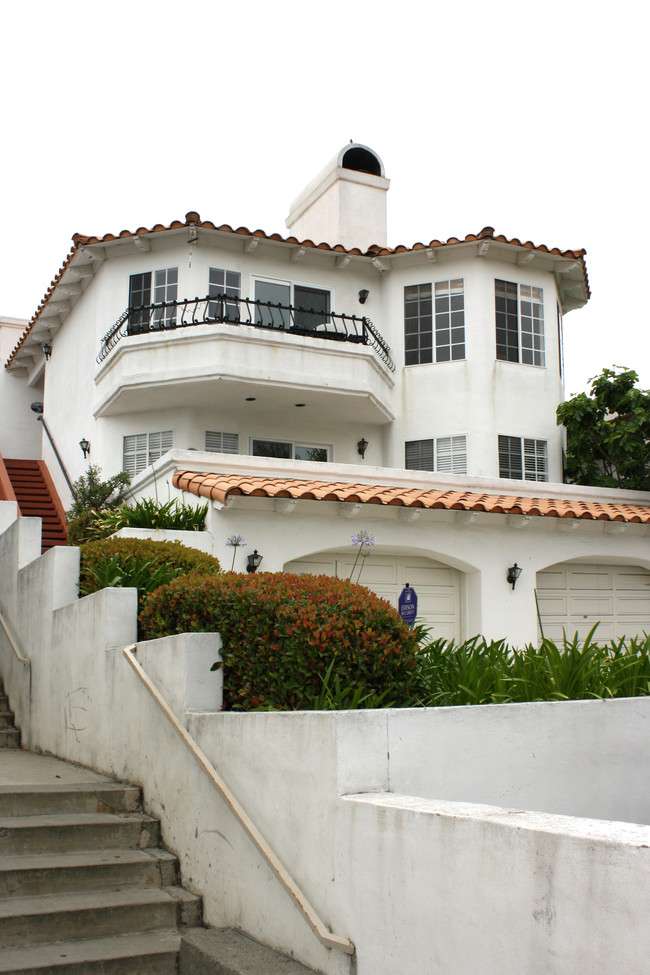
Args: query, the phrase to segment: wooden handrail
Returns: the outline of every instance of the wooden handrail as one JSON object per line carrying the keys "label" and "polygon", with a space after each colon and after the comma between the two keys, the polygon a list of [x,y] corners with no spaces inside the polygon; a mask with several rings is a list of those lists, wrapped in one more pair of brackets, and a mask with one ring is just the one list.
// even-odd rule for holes
{"label": "wooden handrail", "polygon": [[123,649],[123,653],[131,666],[163,712],[165,716],[222,797],[307,921],[321,943],[330,948],[334,948],[351,955],[355,953],[355,947],[349,939],[333,934],[326,926],[291,876],[277,857],[238,801],[194,740],[187,732],[135,657],[137,646],[133,644]]}

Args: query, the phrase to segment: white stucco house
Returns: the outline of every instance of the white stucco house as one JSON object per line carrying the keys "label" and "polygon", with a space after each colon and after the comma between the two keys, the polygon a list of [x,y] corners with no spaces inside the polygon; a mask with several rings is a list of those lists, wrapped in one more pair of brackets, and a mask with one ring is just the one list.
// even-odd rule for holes
{"label": "white stucco house", "polygon": [[[286,236],[213,223],[193,211],[171,224],[95,236],[74,235],[73,246],[32,319],[22,330],[13,327],[14,346],[2,349],[5,365],[1,396],[13,384],[0,437],[0,455],[11,457],[19,425],[49,433],[38,447],[66,508],[70,500],[69,485],[93,462],[108,476],[124,468],[131,473],[133,494],[209,499],[209,547],[230,567],[229,534],[243,534],[249,547],[238,551],[235,568],[242,570],[253,547],[263,555],[262,569],[349,574],[355,556],[351,535],[365,528],[377,541],[363,565],[362,582],[394,602],[407,581],[418,593],[419,613],[439,636],[463,638],[478,632],[520,643],[539,636],[538,606],[545,635],[586,632],[599,620],[602,639],[647,630],[650,615],[649,494],[565,486],[563,478],[563,430],[556,425],[555,410],[563,398],[563,318],[590,298],[584,253],[503,237],[489,227],[462,238],[388,247],[386,230],[387,180],[380,156],[362,144],[345,146],[290,206]],[[44,425],[38,425],[26,404],[42,401]],[[507,580],[508,567],[523,568],[515,588]]]}

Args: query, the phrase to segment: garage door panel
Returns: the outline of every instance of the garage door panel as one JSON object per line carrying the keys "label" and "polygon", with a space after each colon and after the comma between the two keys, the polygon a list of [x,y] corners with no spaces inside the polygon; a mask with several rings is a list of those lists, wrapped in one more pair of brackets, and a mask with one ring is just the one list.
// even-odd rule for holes
{"label": "garage door panel", "polygon": [[555,595],[549,596],[538,597],[538,604],[541,615],[551,617],[560,616],[564,616],[568,613],[567,600],[564,596]]}
{"label": "garage door panel", "polygon": [[581,570],[571,572],[569,585],[572,590],[578,589],[595,590],[613,590],[613,578],[610,572],[602,572]]}
{"label": "garage door panel", "polygon": [[[575,563],[567,563],[561,566],[553,566],[538,574],[539,606],[545,635],[552,639],[562,639],[563,631],[572,638],[576,631],[583,640],[595,623],[599,623],[595,638],[604,643],[624,636],[630,637],[650,630],[650,572],[637,566],[590,565]],[[563,576],[568,584],[564,589],[558,584]]]}
{"label": "garage door panel", "polygon": [[592,598],[572,596],[569,600],[569,612],[571,616],[580,615],[586,615],[598,618],[605,616],[612,616],[614,612],[614,602],[613,598]]}
{"label": "garage door panel", "polygon": [[542,590],[551,589],[560,589],[564,590],[566,587],[566,577],[564,572],[544,571],[537,574],[537,588]]}
{"label": "garage door panel", "polygon": [[424,566],[407,569],[409,574],[407,581],[415,588],[429,586],[452,586],[458,575],[457,571],[446,567],[436,568],[428,568]]}

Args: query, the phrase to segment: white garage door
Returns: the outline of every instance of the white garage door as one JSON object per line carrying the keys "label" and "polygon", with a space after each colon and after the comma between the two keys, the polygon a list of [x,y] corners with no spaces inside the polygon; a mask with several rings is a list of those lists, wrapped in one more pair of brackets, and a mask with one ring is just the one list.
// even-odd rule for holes
{"label": "white garage door", "polygon": [[539,605],[545,636],[555,640],[562,639],[563,629],[570,638],[577,631],[580,637],[584,637],[596,622],[600,623],[596,633],[597,640],[603,641],[650,632],[650,571],[636,566],[566,563],[562,563],[549,568],[537,574],[537,588]]}
{"label": "white garage door", "polygon": [[[378,595],[388,600],[396,609],[399,595],[407,582],[415,589],[418,599],[418,618],[433,629],[430,636],[460,639],[460,573],[454,569],[430,559],[400,556],[375,555],[372,551],[364,561],[360,582]],[[319,554],[285,564],[285,572],[335,575],[345,580],[350,577],[354,563],[355,551]],[[353,573],[356,582],[360,563]]]}

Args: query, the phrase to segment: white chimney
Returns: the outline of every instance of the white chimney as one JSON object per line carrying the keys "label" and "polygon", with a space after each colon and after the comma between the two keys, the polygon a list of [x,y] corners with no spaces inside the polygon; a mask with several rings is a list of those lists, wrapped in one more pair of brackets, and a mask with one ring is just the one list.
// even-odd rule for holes
{"label": "white chimney", "polygon": [[373,244],[387,246],[387,215],[386,196],[390,182],[384,175],[384,167],[380,157],[365,145],[350,143],[342,149],[293,202],[285,224],[292,234],[300,239],[310,239],[317,243],[341,244],[349,249],[356,247],[365,252]]}

